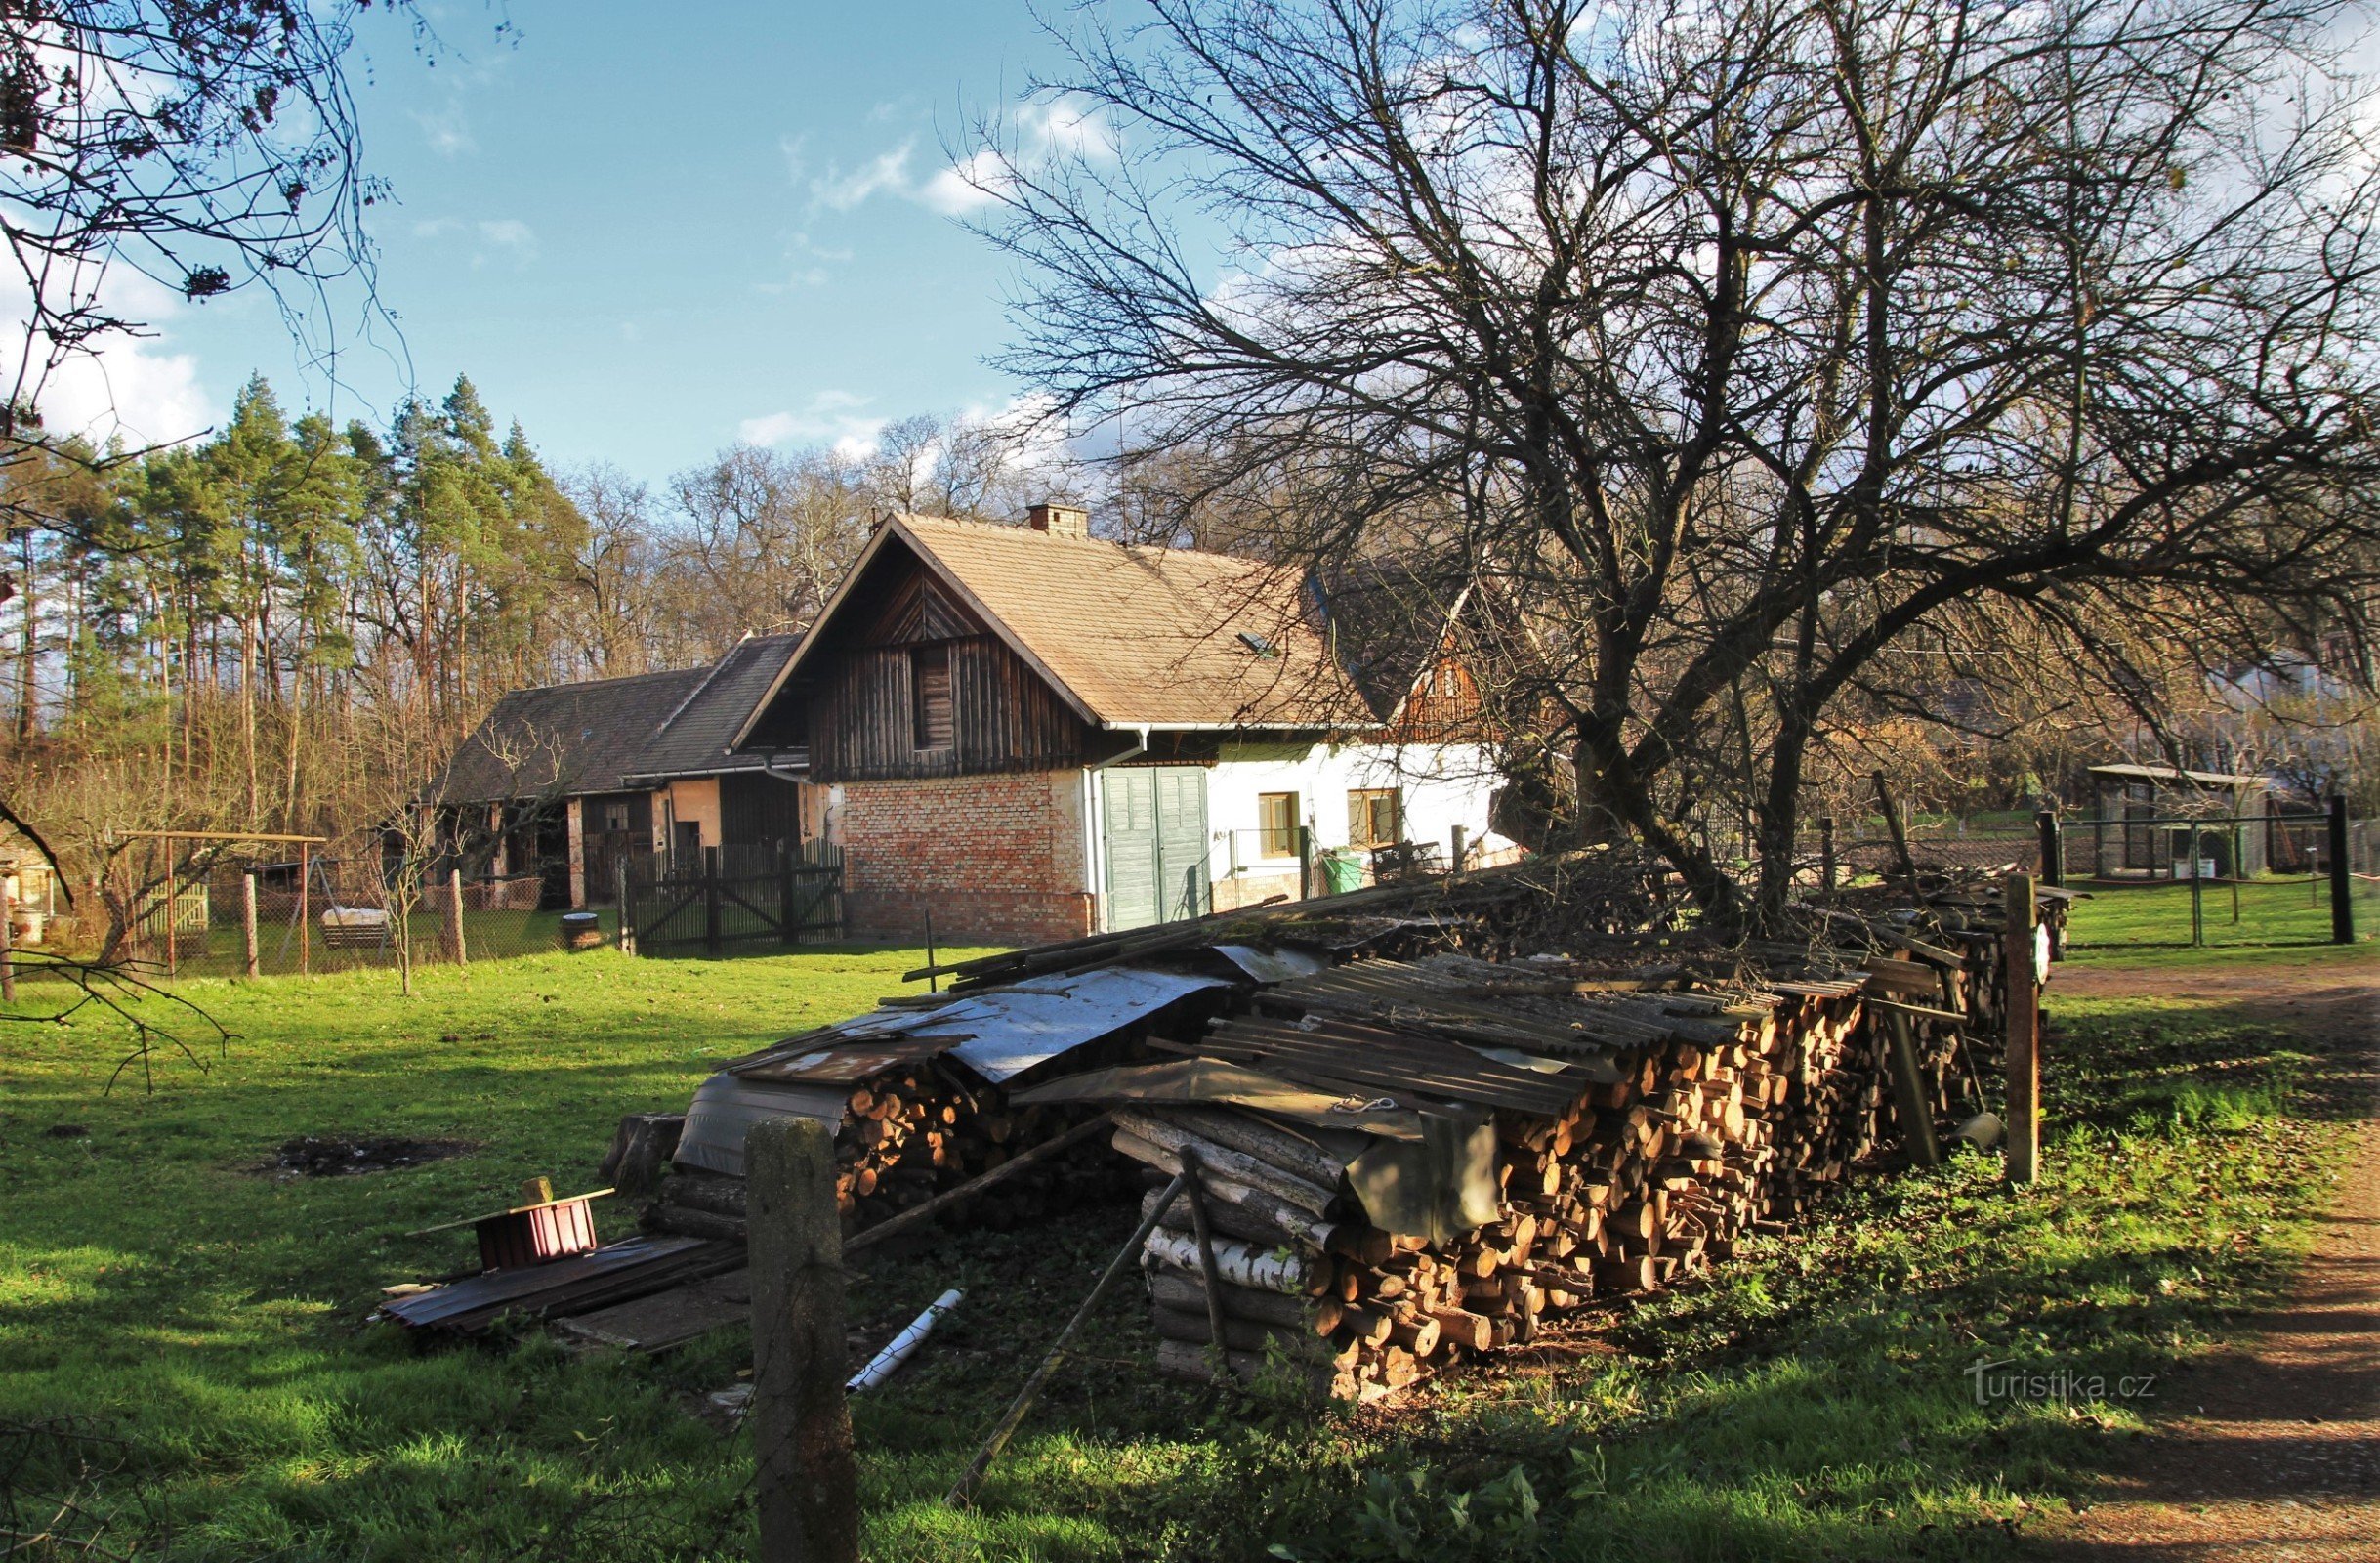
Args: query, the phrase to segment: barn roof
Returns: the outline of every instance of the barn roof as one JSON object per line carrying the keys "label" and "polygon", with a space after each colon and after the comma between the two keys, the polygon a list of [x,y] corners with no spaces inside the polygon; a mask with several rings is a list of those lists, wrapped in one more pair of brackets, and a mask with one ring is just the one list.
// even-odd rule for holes
{"label": "barn roof", "polygon": [[770,696],[830,636],[845,596],[885,549],[905,548],[1089,722],[1112,729],[1357,728],[1375,726],[1373,711],[1332,653],[1302,571],[1256,561],[1182,549],[1133,546],[1006,526],[904,515],[884,522],[839,591],[778,675]]}
{"label": "barn roof", "polygon": [[698,776],[757,767],[760,757],[730,754],[726,746],[792,651],[796,636],[747,637],[712,664],[632,676],[519,690],[507,694],[454,755],[427,795],[430,802],[463,804],[529,797],[614,792],[673,777]]}

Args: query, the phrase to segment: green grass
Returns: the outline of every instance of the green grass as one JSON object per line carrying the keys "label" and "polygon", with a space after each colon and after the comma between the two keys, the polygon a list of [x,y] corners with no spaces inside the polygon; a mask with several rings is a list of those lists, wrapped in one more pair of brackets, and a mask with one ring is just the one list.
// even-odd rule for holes
{"label": "green grass", "polygon": [[[2200,887],[2199,918],[2204,945],[2192,947],[2192,886],[2188,882],[2130,885],[2096,883],[2076,887],[2085,894],[2070,909],[2068,949],[2072,958],[2082,962],[2163,966],[2226,960],[2278,950],[2338,950],[2348,960],[2369,958],[2368,947],[2359,955],[2330,945],[2332,929],[2328,884],[2322,880],[2310,896],[2307,879],[2256,879],[2234,884],[2210,881]],[[2352,894],[2355,927],[2361,947],[2380,935],[2380,885],[2358,878]]]}
{"label": "green grass", "polygon": [[[2015,1195],[1972,1153],[1930,1174],[1861,1179],[1805,1236],[1762,1243],[1708,1283],[1565,1335],[1554,1349],[1463,1375],[1400,1415],[1313,1414],[1154,1380],[1143,1304],[1119,1295],[1092,1332],[1093,1359],[1064,1373],[969,1514],[943,1510],[938,1498],[1134,1219],[1130,1207],[1096,1208],[1012,1236],[971,1231],[908,1258],[870,1255],[850,1303],[862,1333],[879,1340],[947,1285],[969,1295],[899,1380],[856,1404],[870,1555],[879,1559],[1782,1559],[2009,1557],[2027,1519],[2077,1495],[2108,1437],[2158,1404],[2118,1392],[2215,1339],[2282,1282],[2337,1162],[2340,1061],[2237,1017],[2179,1002],[2066,998],[2057,1005],[2044,1181]],[[583,1187],[620,1112],[680,1105],[714,1060],[896,991],[905,952],[821,951],[723,963],[629,961],[607,952],[428,972],[410,1004],[380,975],[188,987],[241,1035],[206,1075],[169,1069],[154,1095],[98,1092],[121,1040],[99,1026],[0,1029],[0,1425],[45,1424],[0,1448],[19,1492],[75,1493],[120,1544],[174,1558],[726,1558],[748,1549],[750,1443],[689,1415],[748,1359],[735,1331],[665,1360],[568,1359],[543,1337],[434,1350],[359,1323],[381,1285],[460,1265],[469,1236],[404,1239],[405,1230],[484,1207],[533,1172]],[[474,1155],[374,1177],[276,1182],[252,1169],[303,1131],[469,1138]],[[2099,1398],[1977,1401],[1968,1369],[1985,1362],[2107,1382]]]}

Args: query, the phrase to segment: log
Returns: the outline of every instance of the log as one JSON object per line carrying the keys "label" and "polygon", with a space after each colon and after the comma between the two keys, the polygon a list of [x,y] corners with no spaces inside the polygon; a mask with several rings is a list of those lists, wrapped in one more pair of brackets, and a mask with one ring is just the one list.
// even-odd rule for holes
{"label": "log", "polygon": [[[1224,1322],[1226,1347],[1232,1350],[1261,1353],[1276,1341],[1286,1353],[1327,1351],[1310,1331],[1294,1331],[1227,1315]],[[1191,1313],[1158,1305],[1152,1312],[1155,1330],[1162,1338],[1203,1345],[1211,1342],[1209,1321],[1203,1312]]]}
{"label": "log", "polygon": [[[1213,1246],[1218,1274],[1230,1285],[1289,1295],[1318,1295],[1330,1285],[1334,1269],[1324,1260],[1285,1249],[1263,1250],[1235,1242],[1219,1241]],[[1186,1270],[1196,1269],[1200,1263],[1196,1242],[1190,1235],[1160,1227],[1151,1232],[1146,1250],[1162,1262]]]}
{"label": "log", "polygon": [[1335,1199],[1332,1191],[1276,1167],[1270,1162],[1203,1137],[1165,1119],[1119,1109],[1112,1116],[1118,1127],[1145,1142],[1179,1156],[1186,1149],[1195,1152],[1206,1173],[1261,1191],[1316,1217],[1325,1216]]}
{"label": "log", "polygon": [[[1210,1198],[1210,1209],[1224,1204],[1271,1224],[1279,1235],[1318,1249],[1329,1247],[1335,1228],[1313,1213],[1255,1187],[1219,1175],[1209,1168],[1204,1180],[1204,1190]],[[1179,1176],[1184,1165],[1177,1152],[1152,1144],[1119,1125],[1110,1142],[1118,1152]]]}
{"label": "log", "polygon": [[1195,1108],[1168,1108],[1162,1117],[1212,1142],[1251,1156],[1334,1194],[1339,1191],[1344,1178],[1345,1165],[1312,1143],[1244,1112]]}
{"label": "log", "polygon": [[[1318,1304],[1304,1298],[1226,1284],[1219,1289],[1226,1316],[1311,1333],[1328,1333],[1315,1328]],[[1157,1306],[1204,1316],[1207,1292],[1198,1276],[1161,1268],[1149,1277],[1150,1295]]]}

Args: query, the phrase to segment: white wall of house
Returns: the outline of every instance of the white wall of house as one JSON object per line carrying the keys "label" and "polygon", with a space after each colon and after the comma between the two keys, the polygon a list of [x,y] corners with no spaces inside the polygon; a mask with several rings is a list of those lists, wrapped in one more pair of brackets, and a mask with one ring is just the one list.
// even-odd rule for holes
{"label": "white wall of house", "polygon": [[[1456,824],[1465,828],[1471,853],[1502,853],[1514,845],[1488,830],[1490,803],[1502,781],[1486,748],[1473,744],[1352,745],[1227,743],[1209,774],[1207,810],[1212,846],[1210,877],[1220,885],[1231,878],[1262,879],[1296,873],[1295,858],[1266,853],[1259,798],[1269,793],[1296,793],[1299,821],[1312,828],[1317,852],[1350,845],[1350,791],[1394,788],[1399,793],[1403,840],[1437,843],[1443,854]],[[1218,895],[1218,906],[1236,898]]]}

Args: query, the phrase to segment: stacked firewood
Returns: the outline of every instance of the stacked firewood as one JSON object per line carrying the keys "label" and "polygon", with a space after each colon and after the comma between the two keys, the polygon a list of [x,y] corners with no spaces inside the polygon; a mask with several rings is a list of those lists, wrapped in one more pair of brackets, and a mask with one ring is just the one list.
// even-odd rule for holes
{"label": "stacked firewood", "polygon": [[[1496,1110],[1499,1219],[1441,1244],[1395,1236],[1366,1225],[1338,1162],[1293,1124],[1242,1109],[1169,1106],[1118,1111],[1113,1145],[1169,1178],[1194,1157],[1209,1243],[1201,1246],[1188,1198],[1177,1198],[1152,1233],[1144,1254],[1163,1368],[1184,1377],[1210,1375],[1215,1310],[1221,1313],[1225,1366],[1243,1379],[1259,1378],[1267,1362],[1340,1399],[1371,1399],[1470,1355],[1529,1341],[1549,1314],[1667,1286],[1729,1254],[1741,1236],[1799,1216],[1822,1189],[1878,1149],[1892,1100],[1881,1051],[1855,980],[1794,984],[1757,1003],[1710,998],[1668,1038],[1608,1055],[1618,1078],[1588,1088],[1557,1117]],[[1936,1102],[1947,1049],[1927,1051]],[[1218,1310],[1207,1301],[1210,1248]]]}
{"label": "stacked firewood", "polygon": [[[1063,1133],[1083,1116],[1079,1110],[1012,1104],[996,1086],[964,1084],[946,1070],[921,1069],[881,1075],[853,1088],[836,1130],[837,1198],[847,1234],[873,1226],[1007,1162],[1011,1157]],[[1101,1159],[1063,1156],[1025,1170],[971,1210],[973,1224],[1005,1230],[1113,1192],[1116,1170]],[[663,1230],[741,1241],[744,1236],[744,1179],[679,1166],[662,1183],[646,1224]]]}

